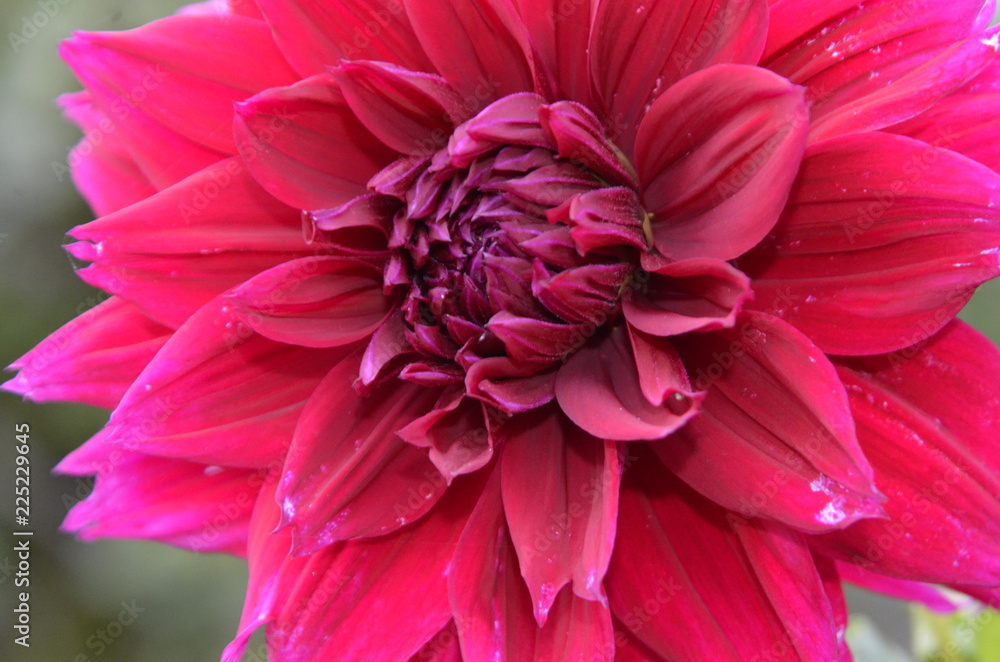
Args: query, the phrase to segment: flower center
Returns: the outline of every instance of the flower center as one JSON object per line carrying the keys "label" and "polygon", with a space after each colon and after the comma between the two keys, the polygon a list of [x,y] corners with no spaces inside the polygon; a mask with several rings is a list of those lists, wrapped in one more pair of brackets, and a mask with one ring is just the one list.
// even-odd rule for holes
{"label": "flower center", "polygon": [[398,200],[389,246],[393,251],[385,273],[386,286],[404,291],[403,316],[406,339],[425,360],[404,370],[403,378],[440,385],[462,380],[480,361],[500,359],[511,376],[530,377],[555,367],[620,314],[620,300],[637,267],[639,251],[647,250],[648,220],[639,203],[632,168],[604,134],[599,122],[587,109],[569,102],[547,105],[536,95],[524,94],[501,99],[455,130],[447,145],[431,155],[404,158],[383,171],[370,184],[374,191]]}

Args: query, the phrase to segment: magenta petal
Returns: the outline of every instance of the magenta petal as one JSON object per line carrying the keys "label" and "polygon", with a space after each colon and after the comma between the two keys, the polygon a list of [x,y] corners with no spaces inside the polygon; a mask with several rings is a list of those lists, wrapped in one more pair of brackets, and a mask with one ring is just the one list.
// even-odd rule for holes
{"label": "magenta petal", "polygon": [[615,632],[610,610],[607,604],[583,598],[564,587],[555,600],[548,622],[538,631],[535,660],[615,660]]}
{"label": "magenta petal", "polygon": [[623,311],[630,325],[647,333],[659,336],[672,336],[694,331],[709,331],[732,327],[744,301],[751,297],[750,281],[743,273],[723,261],[705,258],[670,263],[644,275],[644,281],[637,278],[623,302]]}
{"label": "magenta petal", "polygon": [[73,229],[69,235],[82,241],[67,248],[74,256],[96,262],[78,273],[84,280],[134,303],[142,312],[159,323],[177,328],[204,304],[230,288],[274,266],[310,253],[302,237],[300,214],[267,195],[250,177],[243,162],[237,156],[217,163],[160,193],[115,213]]}
{"label": "magenta petal", "polygon": [[809,532],[845,527],[859,519],[880,515],[882,498],[875,487],[872,469],[858,444],[847,396],[831,361],[804,336],[778,319],[755,313],[745,315],[735,330],[690,335],[677,345],[687,362],[694,387],[708,391],[698,416],[672,437],[652,446],[666,465],[686,482],[712,500],[749,518],[765,516]]}
{"label": "magenta petal", "polygon": [[265,272],[231,291],[225,297],[235,304],[237,313],[246,324],[265,337],[281,342],[308,347],[331,347],[345,345],[371,335],[393,311],[392,303],[382,292],[382,270],[361,261],[332,257],[311,257],[292,261]]}
{"label": "magenta petal", "polygon": [[360,354],[356,352],[333,368],[315,390],[299,419],[283,469],[277,496],[283,510],[282,523],[295,526],[294,549],[295,554],[308,554],[339,540],[373,537],[387,533],[421,517],[433,507],[444,491],[446,482],[427,457],[427,453],[404,442],[396,432],[431,408],[437,395],[436,391],[398,381],[361,396],[350,387],[360,368]]}
{"label": "magenta petal", "polygon": [[432,409],[399,431],[399,437],[416,446],[430,448],[429,459],[449,484],[456,476],[477,471],[489,462],[493,454],[493,444],[492,435],[482,402],[466,397],[457,389],[449,393],[445,393]]}
{"label": "magenta petal", "polygon": [[612,184],[620,184],[634,189],[637,185],[631,165],[622,159],[621,154],[611,151],[606,128],[591,110],[580,104],[567,101],[562,101],[544,106],[539,110],[539,121],[551,140],[556,145],[559,156],[579,162]]}
{"label": "magenta petal", "polygon": [[430,156],[446,144],[455,126],[469,118],[472,110],[465,106],[463,98],[438,76],[410,71],[382,63],[367,61],[343,62],[331,71],[349,105],[362,123],[385,144],[401,154]]}
{"label": "magenta petal", "polygon": [[888,86],[856,99],[851,99],[857,92],[839,101],[836,108],[817,118],[818,113],[814,113],[809,142],[818,142],[842,135],[881,129],[910,118],[933,106],[942,98],[982,71],[996,57],[997,43],[977,36],[956,44]]}
{"label": "magenta petal", "polygon": [[459,634],[453,619],[443,628],[439,631],[437,635],[425,644],[423,648],[409,659],[409,662],[463,662],[459,639]]}
{"label": "magenta petal", "polygon": [[[618,440],[659,439],[679,429],[698,412],[700,398],[677,391],[662,404],[654,406],[644,394],[639,370],[625,327],[619,326],[606,337],[584,347],[571,356],[556,376],[555,391],[560,407],[572,421],[591,434],[600,438]],[[677,368],[676,363],[669,361],[657,362],[657,370],[673,371]],[[667,374],[662,381],[671,383],[676,377]]]}
{"label": "magenta petal", "polygon": [[[993,139],[1000,129],[1000,120],[990,111],[1000,100],[1000,60],[995,60],[978,75],[957,91],[947,96],[926,111],[907,121],[890,127],[885,130],[916,138],[930,144],[961,153],[989,167],[995,171],[1000,171],[1000,141]],[[998,30],[995,26],[988,31],[991,39],[997,35]]]}
{"label": "magenta petal", "polygon": [[[241,637],[261,623],[269,621],[268,634],[269,658],[297,662],[319,659],[405,660],[419,651],[452,619],[445,576],[472,504],[478,500],[483,489],[480,481],[457,479],[441,502],[421,522],[374,540],[338,542],[310,556],[288,557],[289,537],[282,532],[272,533],[277,522],[277,508],[267,510],[267,518],[261,517],[250,538],[250,589],[241,631]],[[316,603],[317,595],[323,595],[322,609],[308,608]],[[231,650],[238,654],[241,641],[238,637]]]}
{"label": "magenta petal", "polygon": [[[129,111],[133,109],[197,144],[227,154],[235,153],[231,127],[233,104],[267,88],[290,84],[297,78],[278,50],[266,25],[258,21],[234,16],[176,16],[159,20],[137,29],[123,32],[79,33],[62,45],[62,53],[86,83],[92,82],[121,97],[117,105],[105,110],[114,121],[128,122]],[[246,67],[244,53],[255,52],[256,66]]]}
{"label": "magenta petal", "polygon": [[516,0],[515,4],[527,29],[533,52],[536,72],[541,87],[547,91],[546,98],[555,99],[568,99],[589,105],[592,99],[590,69],[586,60],[578,55],[585,52],[589,44],[593,11],[597,0],[580,0],[571,4],[565,3],[561,0]]}
{"label": "magenta petal", "polygon": [[253,175],[269,193],[296,208],[311,210],[336,208],[365,193],[367,181],[396,158],[397,154],[372,135],[356,117],[330,74],[319,74],[288,87],[270,89],[237,106],[234,128],[237,144]]}
{"label": "magenta petal", "polygon": [[220,299],[206,305],[175,333],[133,383],[108,422],[108,441],[147,453],[212,464],[264,467],[282,457],[290,444],[293,430],[307,399],[331,367],[344,355],[342,349],[320,350],[283,345],[259,336],[241,322]]}
{"label": "magenta petal", "polygon": [[633,188],[617,187],[605,188],[575,196],[570,200],[568,214],[565,222],[572,227],[570,232],[578,251],[582,255],[601,249],[630,246],[644,251],[648,249],[638,197]]}
{"label": "magenta petal", "polygon": [[471,3],[466,0],[441,0],[432,4],[420,0],[402,0],[417,35],[438,72],[462,95],[471,111],[477,111],[493,100],[516,92],[533,91],[534,77],[527,31],[508,0],[483,0]]}
{"label": "magenta petal", "polygon": [[619,536],[606,581],[612,611],[636,637],[665,659],[686,662],[709,660],[743,662],[764,651],[784,650],[787,657],[794,650],[796,660],[835,660],[839,645],[834,614],[809,550],[800,536],[779,526],[751,526],[732,522],[721,508],[691,491],[646,453],[626,473],[622,488],[619,527],[630,534]]}
{"label": "magenta petal", "polygon": [[652,105],[638,132],[636,165],[642,185],[644,206],[652,216],[653,243],[660,253],[674,259],[709,257],[725,260],[737,257],[758,243],[777,222],[799,167],[809,123],[802,89],[764,69],[738,65],[720,65],[691,75],[665,91]]}
{"label": "magenta petal", "polygon": [[672,401],[676,403],[686,398],[700,399],[691,388],[686,370],[682,360],[675,347],[666,339],[648,335],[629,326],[628,332],[638,374],[639,384],[643,394],[650,404],[659,406]]}
{"label": "magenta petal", "polygon": [[893,351],[923,340],[947,323],[967,301],[979,284],[1000,274],[1000,213],[1000,176],[966,157],[901,136],[870,133],[830,140],[810,148],[786,211],[768,239],[738,262],[741,269],[751,277],[756,298],[748,306],[783,318],[804,332],[827,353],[855,355]]}
{"label": "magenta petal", "polygon": [[616,443],[598,440],[576,427],[555,408],[519,415],[504,426],[499,434],[506,441],[501,463],[504,508],[521,569],[531,595],[536,620],[543,627],[559,590],[570,581],[575,594],[587,600],[606,602],[602,582],[614,544],[621,468]]}
{"label": "magenta petal", "polygon": [[[797,84],[806,86],[812,117],[816,125],[812,142],[854,131],[869,130],[911,116],[930,105],[985,64],[983,57],[989,58],[988,44],[976,43],[993,17],[992,3],[976,1],[924,0],[917,11],[907,0],[888,0],[874,4],[843,0],[820,3],[803,0],[781,0],[771,5],[767,47],[762,64]],[[971,36],[973,41],[955,45]],[[950,48],[954,49],[947,57],[943,54]]]}
{"label": "magenta petal", "polygon": [[125,450],[98,475],[93,492],[71,509],[61,528],[65,531],[76,533],[83,540],[106,538],[133,538],[154,540],[201,552],[223,552],[240,555],[245,553],[251,511],[263,481],[262,472],[197,464],[171,459],[154,457]]}
{"label": "magenta petal", "polygon": [[[851,362],[839,372],[848,389],[861,444],[876,471],[881,489],[890,497],[884,507],[889,519],[857,523],[843,531],[816,539],[816,544],[826,552],[877,573],[910,580],[950,584],[997,585],[1000,580],[1000,473],[995,441],[1000,413],[1000,401],[991,369],[1000,365],[1000,349],[963,325],[955,324],[921,347],[887,356]],[[944,390],[956,380],[962,380],[963,388]]]}
{"label": "magenta petal", "polygon": [[[623,148],[631,156],[631,141],[648,104],[687,76],[712,65],[728,63],[756,64],[764,47],[768,9],[765,0],[712,0],[694,3],[638,0],[605,1],[597,3],[588,55],[596,91],[609,113],[611,125]],[[577,5],[575,12],[583,13],[588,7]],[[642,138],[635,143],[641,148]]]}
{"label": "magenta petal", "polygon": [[115,408],[131,384],[169,337],[170,330],[146,318],[133,306],[117,298],[113,298],[84,313],[52,334],[11,366],[19,371],[16,377],[3,385],[3,389],[23,396],[37,402],[57,400],[80,402],[110,409]]}
{"label": "magenta petal", "polygon": [[458,542],[448,575],[448,587],[451,607],[455,617],[464,658],[471,660],[501,659],[506,660],[533,659],[537,626],[532,615],[531,597],[519,571],[517,554],[506,523],[501,495],[500,468],[493,468],[490,479]]}
{"label": "magenta petal", "polygon": [[[112,213],[155,194],[157,190],[145,175],[130,152],[127,143],[118,132],[108,130],[114,126],[109,116],[97,108],[87,91],[63,94],[58,100],[67,118],[77,124],[84,133],[84,137],[71,151],[67,159],[74,184],[88,202],[96,215],[101,216]],[[62,178],[62,171],[54,167],[57,177]]]}
{"label": "magenta petal", "polygon": [[322,73],[342,59],[350,60],[363,59],[383,61],[419,71],[433,71],[399,0],[338,0],[334,2],[317,2],[313,0],[255,0],[258,6],[273,30],[279,48],[302,76]]}
{"label": "magenta petal", "polygon": [[958,605],[947,598],[940,588],[930,584],[903,580],[890,577],[872,572],[850,563],[836,562],[837,570],[841,579],[871,591],[884,595],[909,602],[917,602],[938,613],[951,613],[957,609]]}

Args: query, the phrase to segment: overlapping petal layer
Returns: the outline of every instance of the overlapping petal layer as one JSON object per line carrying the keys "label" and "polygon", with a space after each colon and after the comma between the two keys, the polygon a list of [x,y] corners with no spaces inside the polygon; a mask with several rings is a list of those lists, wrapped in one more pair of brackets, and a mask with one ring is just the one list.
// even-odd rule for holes
{"label": "overlapping petal layer", "polygon": [[64,526],[84,537],[147,537],[194,549],[246,554],[250,577],[243,619],[223,660],[238,661],[254,629],[265,626],[271,660],[848,660],[842,580],[943,607],[926,582],[944,583],[991,602],[1000,584],[997,347],[953,318],[977,286],[1000,273],[996,130],[997,35],[986,27],[995,7],[980,0],[772,0],[433,0],[220,0],[193,6],[136,31],[76,35],[62,51],[87,90],[63,98],[65,113],[88,134],[71,156],[71,174],[100,218],[70,232],[82,279],[115,295],[26,353],[5,389],[36,400],[68,399],[114,409],[107,427],[59,464],[63,473],[98,475],[94,494],[73,508]]}

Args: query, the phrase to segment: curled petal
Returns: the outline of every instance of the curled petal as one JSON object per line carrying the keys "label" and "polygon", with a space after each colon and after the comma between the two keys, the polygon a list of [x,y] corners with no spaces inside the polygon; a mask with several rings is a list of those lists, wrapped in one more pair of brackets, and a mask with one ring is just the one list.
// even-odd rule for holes
{"label": "curled petal", "polygon": [[456,391],[445,395],[431,410],[403,428],[399,430],[399,437],[416,446],[430,448],[429,458],[449,483],[457,476],[479,470],[489,462],[493,454],[493,442],[491,429],[483,404]]}
{"label": "curled petal", "polygon": [[719,65],[691,75],[667,90],[653,104],[638,131],[636,165],[642,186],[644,206],[652,216],[653,245],[662,254],[673,259],[705,257],[727,260],[737,257],[758,243],[777,222],[799,167],[809,123],[802,89],[764,69],[738,65]]}
{"label": "curled petal", "polygon": [[345,345],[369,336],[380,326],[393,310],[392,303],[382,292],[382,274],[380,270],[364,262],[330,257],[310,257],[289,262],[263,273],[231,291],[225,297],[235,305],[236,311],[245,323],[263,336],[280,342],[309,347],[331,347]]}
{"label": "curled petal", "polygon": [[695,331],[709,331],[732,327],[744,301],[751,297],[750,281],[743,273],[722,261],[706,258],[695,258],[667,264],[643,275],[644,281],[635,280],[633,288],[628,291],[623,303],[623,311],[630,325],[647,333],[659,336],[672,336]]}
{"label": "curled petal", "polygon": [[[589,344],[575,353],[560,370],[556,378],[555,391],[560,407],[572,421],[591,434],[600,438],[618,440],[659,439],[679,429],[695,415],[699,408],[700,397],[694,394],[675,391],[659,405],[652,404],[643,391],[639,368],[625,328],[620,325],[607,336]],[[656,363],[656,370],[672,371],[680,367],[670,360]],[[671,374],[659,381],[671,383],[677,378]]]}

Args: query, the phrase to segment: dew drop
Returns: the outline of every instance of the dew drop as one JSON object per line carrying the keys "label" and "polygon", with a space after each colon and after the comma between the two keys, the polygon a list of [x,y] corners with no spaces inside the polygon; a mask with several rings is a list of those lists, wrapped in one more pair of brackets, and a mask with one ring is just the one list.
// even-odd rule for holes
{"label": "dew drop", "polygon": [[691,402],[689,398],[683,394],[678,392],[676,392],[666,399],[665,404],[668,410],[672,413],[679,416],[687,412],[691,406]]}

